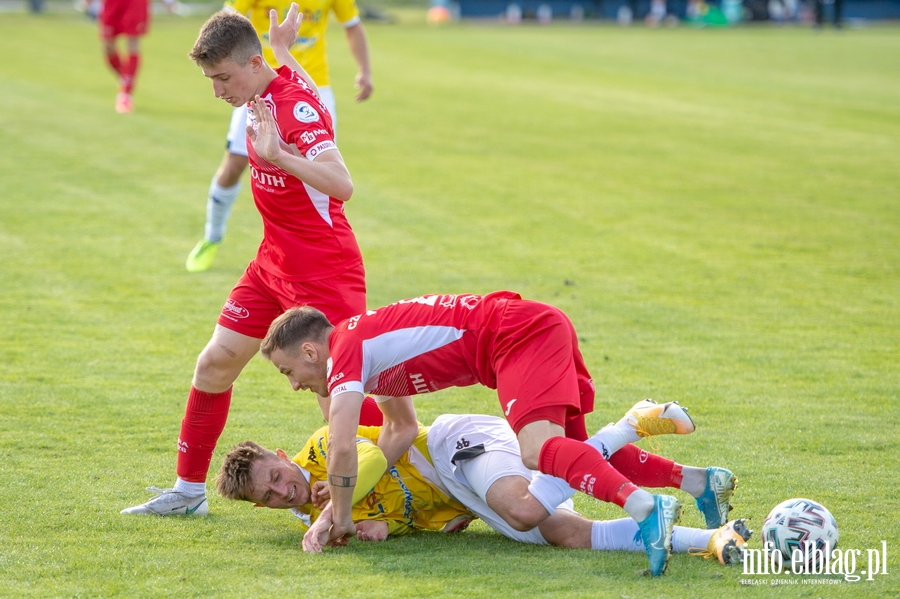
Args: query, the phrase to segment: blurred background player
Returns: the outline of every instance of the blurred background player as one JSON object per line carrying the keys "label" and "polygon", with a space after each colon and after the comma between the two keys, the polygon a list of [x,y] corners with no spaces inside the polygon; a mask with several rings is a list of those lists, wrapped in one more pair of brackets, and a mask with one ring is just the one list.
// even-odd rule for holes
{"label": "blurred background player", "polygon": [[[330,12],[334,13],[338,21],[344,28],[349,47],[358,67],[356,79],[357,101],[366,100],[372,93],[373,87],[367,39],[355,0],[301,0],[299,4],[302,20],[299,32],[291,53],[318,86],[320,96],[331,114],[333,129],[337,132],[337,121],[335,99],[330,84],[327,59],[326,34]],[[233,111],[227,139],[225,155],[211,182],[207,202],[204,236],[192,250],[186,260],[186,269],[190,272],[206,271],[212,264],[225,233],[228,219],[241,187],[241,177],[248,163],[245,136],[247,113],[246,106],[237,106]],[[291,4],[290,0],[228,0],[223,8],[248,17],[259,35],[263,48],[263,56],[272,67],[278,66],[268,39],[269,9],[277,10],[281,19],[286,14]]]}
{"label": "blurred background player", "polygon": [[[342,206],[353,193],[352,181],[333,138],[330,116],[318,97],[314,84],[288,51],[300,26],[297,7],[294,3],[280,26],[275,11],[271,11],[270,37],[278,60],[286,64],[275,72],[262,57],[262,45],[249,19],[232,12],[219,11],[204,24],[190,56],[211,81],[215,95],[237,107],[252,101],[249,158],[253,172],[252,193],[263,220],[264,236],[256,256],[232,290],[220,314],[211,339],[198,357],[178,440],[177,479],[172,489],[149,488],[158,495],[144,504],[122,510],[122,514],[203,515],[208,512],[205,483],[213,451],[226,423],[232,396],[232,385],[257,351],[271,321],[284,310],[297,305],[314,305],[341,319],[365,311],[365,276],[361,253]],[[297,154],[282,149],[281,142],[295,147]],[[327,404],[320,404],[324,414],[328,414]]]}
{"label": "blurred background player", "polygon": [[[132,96],[141,59],[140,46],[140,38],[148,32],[150,23],[149,0],[104,0],[99,14],[100,34],[107,62],[118,78],[120,87],[116,97],[115,110],[119,113],[130,113],[133,109]],[[120,53],[117,42],[119,37],[125,37],[125,51]],[[168,10],[174,10],[175,0],[164,0]]]}
{"label": "blurred background player", "polygon": [[[140,61],[139,39],[148,32],[150,22],[149,7],[149,0],[105,0],[99,13],[100,33],[107,62],[117,76],[120,88],[116,96],[115,109],[118,113],[130,113],[133,109],[132,95]],[[121,36],[125,37],[125,53],[120,53],[117,46],[117,39]]]}

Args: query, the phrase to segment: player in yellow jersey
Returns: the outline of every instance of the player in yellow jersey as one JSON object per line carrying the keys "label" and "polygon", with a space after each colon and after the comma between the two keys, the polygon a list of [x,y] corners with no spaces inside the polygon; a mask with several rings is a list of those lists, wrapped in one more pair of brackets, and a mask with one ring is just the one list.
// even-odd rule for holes
{"label": "player in yellow jersey", "polygon": [[[373,93],[373,86],[367,38],[355,0],[298,0],[302,19],[297,38],[290,52],[312,78],[318,88],[320,96],[331,114],[335,135],[338,128],[334,94],[331,87],[327,58],[326,32],[331,12],[343,27],[349,47],[358,67],[355,84],[357,90],[356,101],[364,101]],[[227,137],[226,152],[209,188],[204,236],[193,249],[186,260],[186,269],[191,272],[205,271],[211,266],[225,233],[228,218],[241,187],[241,177],[248,164],[246,141],[247,107],[234,108]],[[270,9],[278,10],[279,20],[285,17],[293,0],[226,0],[223,10],[239,12],[251,21],[262,42],[263,55],[271,67],[279,66],[268,41]]]}
{"label": "player in yellow jersey", "polygon": [[[409,450],[395,465],[386,471],[385,457],[376,444],[381,428],[360,426],[358,431],[357,448],[360,460],[359,478],[362,482],[354,502],[354,520],[359,521],[375,519],[386,521],[391,535],[404,534],[413,530],[444,530],[450,525],[454,529],[466,524],[475,517],[460,503],[429,482],[436,478],[427,449],[427,427],[421,427],[418,436]],[[316,431],[291,461],[281,449],[273,453],[249,441],[237,446],[229,453],[217,479],[217,486],[223,495],[232,499],[246,499],[263,506],[290,509],[307,524],[321,513],[313,499],[316,482],[326,481],[327,426]],[[284,492],[265,489],[257,481],[267,480],[277,484]]]}
{"label": "player in yellow jersey", "polygon": [[[381,427],[359,427],[356,446],[359,457],[358,480],[353,498],[353,518],[358,539],[379,541],[416,530],[462,531],[472,518],[478,517],[506,537],[525,543],[600,550],[643,551],[636,521],[629,518],[606,521],[591,521],[574,512],[571,499],[562,504],[537,528],[523,531],[510,514],[509,504],[533,502],[527,495],[532,472],[523,467],[513,432],[502,418],[478,415],[443,415],[430,427],[420,426],[415,442],[393,467],[385,471],[386,460],[376,444]],[[282,449],[273,452],[249,441],[238,445],[228,453],[217,477],[217,488],[224,498],[254,502],[257,506],[292,510],[307,526],[321,516],[326,501],[327,426],[315,432],[292,461]],[[751,535],[743,519],[731,521],[718,528],[702,529],[674,526],[673,550],[713,557],[726,564],[741,561],[741,547]],[[490,506],[501,506],[505,519]],[[721,495],[732,495],[730,488]]]}

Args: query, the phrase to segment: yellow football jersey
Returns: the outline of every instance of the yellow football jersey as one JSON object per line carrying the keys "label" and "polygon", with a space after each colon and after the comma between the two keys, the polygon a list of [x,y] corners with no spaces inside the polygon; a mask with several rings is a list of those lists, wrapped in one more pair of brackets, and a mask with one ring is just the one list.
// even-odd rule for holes
{"label": "yellow football jersey", "polygon": [[[303,17],[297,39],[290,51],[318,86],[330,86],[327,59],[326,34],[329,18],[329,13],[333,11],[338,21],[342,24],[346,25],[359,18],[359,13],[355,0],[296,0]],[[278,65],[268,40],[269,20],[269,12],[272,8],[278,11],[279,21],[285,17],[293,0],[226,0],[224,7],[246,16],[251,22],[259,35],[263,48],[263,56],[273,68]]]}
{"label": "yellow football jersey", "polygon": [[[377,519],[388,521],[390,534],[401,534],[417,529],[440,530],[455,517],[469,513],[461,503],[449,497],[427,480],[413,463],[418,459],[432,460],[427,450],[427,428],[420,426],[419,433],[410,451],[403,454],[396,464],[385,473],[385,458],[376,444],[381,427],[360,427],[358,431],[357,446],[359,453],[358,483],[354,496],[353,521]],[[325,480],[327,475],[326,463],[328,426],[315,432],[296,456],[292,460],[311,473],[310,485]],[[320,512],[308,504],[299,510],[310,514],[313,522]]]}

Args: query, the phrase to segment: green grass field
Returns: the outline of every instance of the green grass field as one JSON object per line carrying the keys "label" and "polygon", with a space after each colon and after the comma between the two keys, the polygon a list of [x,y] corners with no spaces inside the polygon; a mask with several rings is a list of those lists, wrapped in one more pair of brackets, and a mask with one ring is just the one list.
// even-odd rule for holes
{"label": "green grass field", "polygon": [[[762,576],[765,586],[742,586],[742,572],[686,555],[675,555],[663,579],[641,578],[646,556],[517,546],[478,523],[454,538],[430,533],[305,556],[292,517],[212,498],[209,519],[122,518],[118,510],[145,501],[147,485],[170,486],[174,479],[175,443],[196,355],[205,344],[226,295],[255,251],[262,229],[245,184],[215,269],[199,275],[184,272],[183,259],[201,234],[206,188],[220,158],[230,111],[186,56],[204,19],[159,17],[147,39],[133,115],[114,114],[115,82],[102,63],[94,25],[75,15],[0,15],[0,281],[0,465],[0,597],[758,597],[900,597],[898,468],[900,415],[900,28],[883,27],[816,34],[803,28],[667,29],[556,25],[512,28],[486,23],[427,27],[420,12],[394,25],[369,24],[377,91],[369,103],[353,104],[353,63],[339,31],[332,31],[331,60],[340,118],[340,146],[357,188],[347,209],[365,254],[371,307],[428,292],[484,292],[504,288],[563,307],[577,326],[599,393],[589,426],[597,429],[646,396],[688,405],[699,429],[691,436],[662,438],[661,454],[686,464],[727,466],[740,476],[734,515],[751,517],[757,531],[772,505],[803,495],[824,502],[838,519],[842,548],[866,549],[888,544],[888,574],[852,584],[770,586],[785,577]],[[292,451],[322,422],[311,394],[294,394],[271,366],[255,358],[237,383],[230,418],[212,463],[215,470],[229,446],[248,438]],[[441,412],[500,412],[492,391],[467,387],[417,399],[419,418],[428,423]],[[592,518],[621,517],[620,509],[578,497],[577,507]],[[685,498],[685,526],[700,526],[701,517]]]}

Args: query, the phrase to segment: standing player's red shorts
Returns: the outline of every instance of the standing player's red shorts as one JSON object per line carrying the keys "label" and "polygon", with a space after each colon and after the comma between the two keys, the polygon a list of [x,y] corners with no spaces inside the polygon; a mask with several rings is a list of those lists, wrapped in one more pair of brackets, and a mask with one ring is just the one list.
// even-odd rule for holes
{"label": "standing player's red shorts", "polygon": [[253,259],[231,292],[219,317],[218,324],[237,333],[260,339],[264,338],[272,321],[286,310],[298,306],[309,305],[323,312],[330,322],[337,322],[365,312],[366,302],[365,270],[362,263],[334,277],[308,282],[292,282],[281,279],[262,269]]}
{"label": "standing player's red shorts", "polygon": [[566,437],[584,441],[588,438],[584,416],[593,411],[595,388],[577,344],[577,336],[573,325],[566,315],[554,306],[526,300],[508,301],[494,337],[493,356],[493,368],[496,375],[497,390],[502,409],[511,427],[517,433],[527,424],[541,420],[548,420],[566,428]]}
{"label": "standing player's red shorts", "polygon": [[99,16],[101,39],[110,40],[120,35],[135,37],[143,36],[149,30],[149,5],[148,0],[105,0],[102,11]]}

